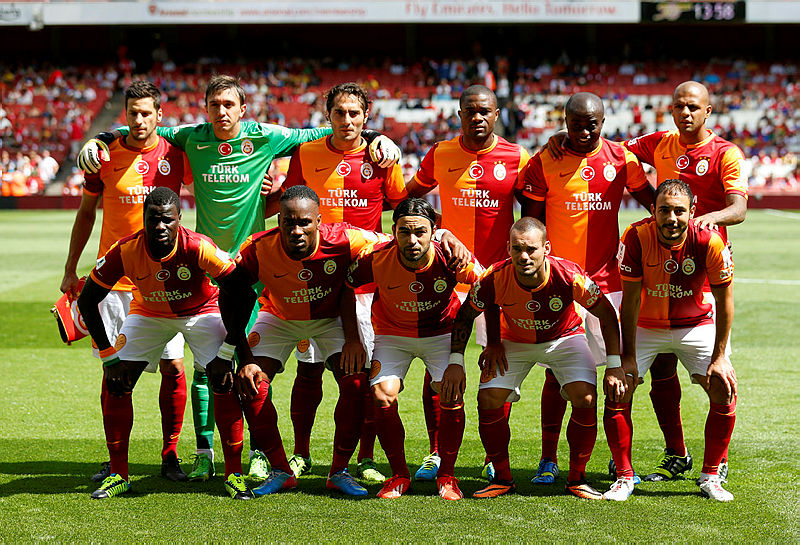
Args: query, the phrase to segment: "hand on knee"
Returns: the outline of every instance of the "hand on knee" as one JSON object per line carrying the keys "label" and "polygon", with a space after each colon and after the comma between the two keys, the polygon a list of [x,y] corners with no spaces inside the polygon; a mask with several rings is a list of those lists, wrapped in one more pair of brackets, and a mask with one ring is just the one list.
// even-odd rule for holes
{"label": "hand on knee", "polygon": [[184,368],[184,364],[183,359],[161,359],[159,363],[159,370],[162,375],[179,375],[183,372]]}

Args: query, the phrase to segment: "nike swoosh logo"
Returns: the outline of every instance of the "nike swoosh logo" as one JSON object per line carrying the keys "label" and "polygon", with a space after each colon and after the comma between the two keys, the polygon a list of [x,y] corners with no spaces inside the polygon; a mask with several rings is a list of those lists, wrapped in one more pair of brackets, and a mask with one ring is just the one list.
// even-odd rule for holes
{"label": "nike swoosh logo", "polygon": [[273,276],[276,278],[280,278],[288,275],[288,273],[284,273],[279,275],[280,274],[274,274],[273,272]]}
{"label": "nike swoosh logo", "polygon": [[518,303],[502,303],[501,306],[504,307],[508,307],[516,305]]}
{"label": "nike swoosh logo", "polygon": [[128,166],[125,166],[121,167],[116,167],[113,169],[115,173],[116,172],[129,168]]}
{"label": "nike swoosh logo", "polygon": [[664,160],[668,160],[672,159],[672,157],[668,155],[662,155],[661,159]]}
{"label": "nike swoosh logo", "polygon": [[149,277],[151,275],[149,274],[146,275],[141,277],[138,277],[137,275],[136,279],[140,281],[145,279]]}
{"label": "nike swoosh logo", "polygon": [[450,168],[449,167],[448,172],[454,172],[459,170],[463,170],[462,167],[458,167],[454,168]]}
{"label": "nike swoosh logo", "polygon": [[648,267],[658,267],[660,265],[659,263],[653,264],[646,263],[644,264]]}
{"label": "nike swoosh logo", "polygon": [[324,170],[327,170],[328,167],[324,167],[320,168],[316,168],[315,171],[316,172],[320,172]]}
{"label": "nike swoosh logo", "polygon": [[565,173],[559,173],[559,177],[566,177],[574,175],[574,171],[569,171]]}
{"label": "nike swoosh logo", "polygon": [[402,285],[398,285],[394,286],[387,286],[387,289],[391,290],[399,288]]}
{"label": "nike swoosh logo", "polygon": [[210,147],[210,145],[197,145],[197,149],[200,150],[202,150]]}

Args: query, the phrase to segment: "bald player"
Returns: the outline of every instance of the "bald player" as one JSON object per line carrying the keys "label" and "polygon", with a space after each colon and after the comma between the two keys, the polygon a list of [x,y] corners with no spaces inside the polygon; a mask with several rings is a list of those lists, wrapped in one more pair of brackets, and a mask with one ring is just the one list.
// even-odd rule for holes
{"label": "bald player", "polygon": [[[567,129],[564,155],[559,161],[542,151],[533,156],[524,173],[523,195],[527,198],[523,215],[546,221],[553,254],[579,264],[602,289],[617,313],[621,302],[621,283],[616,260],[617,244],[619,239],[618,212],[625,188],[644,206],[649,207],[653,201],[653,189],[647,181],[639,160],[622,146],[601,137],[604,118],[604,104],[597,95],[583,92],[570,97],[565,106],[565,122]],[[557,449],[566,403],[560,392],[561,388],[552,371],[547,369],[541,396],[542,453],[537,474],[532,481],[537,484],[552,484],[558,476]],[[604,365],[607,359],[599,319],[583,310],[584,326],[591,351],[597,365]]]}

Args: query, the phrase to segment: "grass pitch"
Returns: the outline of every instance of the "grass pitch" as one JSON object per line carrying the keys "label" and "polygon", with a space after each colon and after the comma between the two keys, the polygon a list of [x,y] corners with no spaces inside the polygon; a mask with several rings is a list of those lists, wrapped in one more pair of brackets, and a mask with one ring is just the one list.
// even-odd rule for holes
{"label": "grass pitch", "polygon": [[[347,499],[325,491],[324,483],[331,454],[336,387],[330,375],[325,377],[325,393],[312,439],[313,471],[300,479],[299,490],[246,502],[232,502],[224,493],[220,476],[207,483],[171,483],[159,477],[160,428],[157,402],[158,378],[144,375],[134,394],[135,420],[130,449],[132,492],[108,501],[91,501],[88,495],[96,486],[87,479],[107,457],[99,408],[100,364],[90,356],[88,339],[67,347],[60,342],[49,308],[57,297],[74,211],[0,211],[0,345],[4,357],[0,361],[0,541],[196,542],[200,541],[367,542],[515,542],[797,542],[799,465],[797,420],[800,338],[797,334],[800,279],[797,236],[800,231],[800,214],[753,210],[744,225],[731,228],[737,272],[733,359],[740,381],[738,418],[730,450],[731,472],[728,488],[737,498],[728,505],[701,499],[693,480],[702,466],[703,429],[707,407],[706,395],[682,373],[684,422],[688,445],[697,462],[689,480],[639,486],[627,503],[583,501],[563,495],[563,476],[550,488],[530,484],[540,454],[539,403],[542,371],[531,372],[512,414],[511,459],[519,494],[490,500],[442,501],[431,483],[415,484],[408,496],[396,501]],[[406,432],[406,452],[413,471],[428,449],[420,400],[423,369],[419,361],[413,365],[400,401]],[[467,496],[484,485],[478,474],[483,459],[474,400],[478,372],[470,366],[466,433],[455,471]],[[647,473],[659,459],[662,441],[644,384],[634,404],[634,463],[639,474]],[[273,382],[285,447],[291,452],[292,436],[288,411],[293,365]],[[612,482],[605,472],[609,456],[601,420],[598,441],[587,471],[589,479],[602,491]],[[188,409],[178,453],[186,460],[194,451],[193,427]],[[97,235],[89,242],[78,272],[89,272],[97,245]],[[563,435],[558,455],[565,470],[569,452]],[[378,466],[388,474],[385,456],[376,446]],[[623,212],[622,225],[640,218],[640,213]],[[192,228],[194,217],[187,211],[183,223]],[[468,350],[467,361],[476,361],[477,349]],[[219,447],[217,469],[223,471]],[[373,496],[379,486],[367,486]]]}

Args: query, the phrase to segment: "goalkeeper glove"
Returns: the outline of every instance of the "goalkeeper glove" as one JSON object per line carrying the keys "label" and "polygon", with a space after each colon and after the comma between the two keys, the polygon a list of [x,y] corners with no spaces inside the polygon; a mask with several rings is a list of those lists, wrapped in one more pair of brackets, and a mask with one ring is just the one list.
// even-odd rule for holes
{"label": "goalkeeper glove", "polygon": [[95,174],[100,170],[102,163],[110,160],[110,152],[107,144],[113,141],[113,136],[109,133],[101,133],[87,142],[80,151],[77,158],[77,166],[81,169],[88,173]]}
{"label": "goalkeeper glove", "polygon": [[385,136],[381,135],[372,140],[369,146],[369,152],[371,160],[376,163],[382,168],[387,168],[399,162],[401,157],[401,150],[392,140]]}

